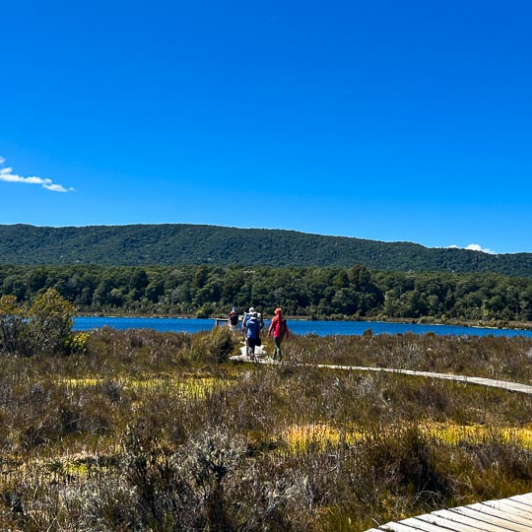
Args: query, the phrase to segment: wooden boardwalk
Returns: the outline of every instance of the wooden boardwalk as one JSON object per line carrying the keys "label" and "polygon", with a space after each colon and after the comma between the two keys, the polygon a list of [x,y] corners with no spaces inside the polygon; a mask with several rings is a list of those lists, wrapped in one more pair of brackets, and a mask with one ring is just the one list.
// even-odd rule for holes
{"label": "wooden boardwalk", "polygon": [[[361,372],[381,372],[417,376],[428,378],[447,380],[507,390],[508,391],[522,393],[532,395],[532,386],[515,382],[496,379],[449,374],[393,368],[367,367],[365,366],[348,366],[344,365],[292,363],[291,365],[315,367],[324,369]],[[272,360],[268,358],[260,358],[266,356],[263,345],[255,349],[257,357],[254,363],[265,364],[273,364]],[[231,361],[252,362],[246,355],[245,347],[241,347],[241,355],[231,357]]]}
{"label": "wooden boardwalk", "polygon": [[425,377],[430,378],[448,380],[502,389],[509,391],[523,393],[532,395],[532,386],[514,382],[502,380],[440,373],[401,369],[353,366],[319,364],[315,364],[314,367],[330,369],[355,371],[376,372],[384,372]]}
{"label": "wooden boardwalk", "polygon": [[451,531],[460,532],[532,532],[532,493],[517,496],[506,499],[494,500],[451,509],[441,510],[396,522],[390,522],[375,528],[371,528],[365,532],[447,532]]}
{"label": "wooden boardwalk", "polygon": [[[395,522],[390,522],[364,532],[532,532],[532,493],[499,500],[494,500],[451,509],[445,509]],[[319,364],[294,364],[298,366],[310,366],[325,369],[362,372],[383,372],[419,376],[427,378],[440,379],[496,388],[514,392],[532,395],[532,386],[514,382],[494,379],[401,369]],[[257,358],[254,363],[265,364],[283,364],[264,357],[266,354],[262,346],[256,350]],[[240,356],[232,357],[234,361],[250,362],[243,346]]]}

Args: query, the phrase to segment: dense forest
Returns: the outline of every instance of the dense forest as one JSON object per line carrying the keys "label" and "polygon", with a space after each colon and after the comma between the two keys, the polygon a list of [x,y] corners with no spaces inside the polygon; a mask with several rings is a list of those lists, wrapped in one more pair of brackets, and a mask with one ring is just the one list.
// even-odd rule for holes
{"label": "dense forest", "polygon": [[425,271],[455,273],[496,273],[520,277],[532,277],[532,254],[528,253],[494,255],[472,250],[443,248],[427,248],[417,244],[405,242],[388,243],[354,238],[326,236],[285,230],[243,229],[201,225],[165,224],[160,225],[97,226],[52,228],[23,225],[0,225],[0,263],[18,265],[47,265],[92,264],[112,266],[128,266],[235,265],[259,267],[339,267],[348,268],[359,263],[372,270],[391,271]]}
{"label": "dense forest", "polygon": [[372,271],[360,265],[349,268],[255,268],[231,266],[115,267],[74,265],[70,266],[0,266],[0,295],[15,296],[19,303],[29,304],[49,288],[54,288],[82,313],[104,313],[195,316],[200,317],[225,316],[233,304],[241,311],[252,305],[269,314],[280,304],[288,315],[335,319],[395,318],[410,319],[506,321],[532,321],[532,279],[511,277],[494,274],[476,274],[413,273]]}

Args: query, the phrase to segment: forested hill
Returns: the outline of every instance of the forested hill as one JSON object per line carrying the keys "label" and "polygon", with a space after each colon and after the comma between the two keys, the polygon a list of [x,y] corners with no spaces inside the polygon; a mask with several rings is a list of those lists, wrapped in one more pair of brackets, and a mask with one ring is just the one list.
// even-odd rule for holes
{"label": "forested hill", "polygon": [[326,236],[285,230],[245,229],[200,225],[165,224],[159,225],[98,226],[53,228],[24,225],[0,225],[0,264],[41,265],[87,264],[137,266],[144,265],[190,265],[209,264],[222,265],[237,264],[247,266],[318,266],[349,267],[359,263],[373,270],[455,272],[459,273],[496,272],[513,276],[532,277],[532,254],[528,253],[493,255],[475,251],[451,248],[427,248],[417,244],[402,242],[389,243],[355,238]]}

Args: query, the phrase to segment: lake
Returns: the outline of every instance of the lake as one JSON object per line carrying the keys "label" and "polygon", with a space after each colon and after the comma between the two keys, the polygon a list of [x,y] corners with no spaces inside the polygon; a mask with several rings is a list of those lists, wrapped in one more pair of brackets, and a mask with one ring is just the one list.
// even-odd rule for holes
{"label": "lake", "polygon": [[[446,325],[411,324],[401,323],[344,321],[317,321],[289,320],[288,324],[291,332],[301,335],[310,334],[315,334],[319,336],[336,335],[361,335],[370,328],[374,334],[395,334],[409,332],[422,335],[430,332],[440,335],[470,335],[485,336],[489,335],[500,336],[525,336],[532,337],[532,331],[469,327]],[[96,329],[106,326],[119,330],[136,329],[153,329],[160,332],[183,332],[194,333],[214,329],[215,319],[159,318],[137,317],[77,317],[74,323],[74,330],[82,331]],[[266,320],[266,328],[269,324],[269,320]]]}

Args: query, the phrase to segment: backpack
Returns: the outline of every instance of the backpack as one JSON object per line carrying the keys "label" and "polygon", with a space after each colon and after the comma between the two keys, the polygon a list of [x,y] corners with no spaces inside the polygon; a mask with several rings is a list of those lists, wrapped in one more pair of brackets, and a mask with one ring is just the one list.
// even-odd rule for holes
{"label": "backpack", "polygon": [[248,320],[246,327],[249,333],[248,337],[258,338],[260,330],[260,325],[257,319],[253,317]]}

